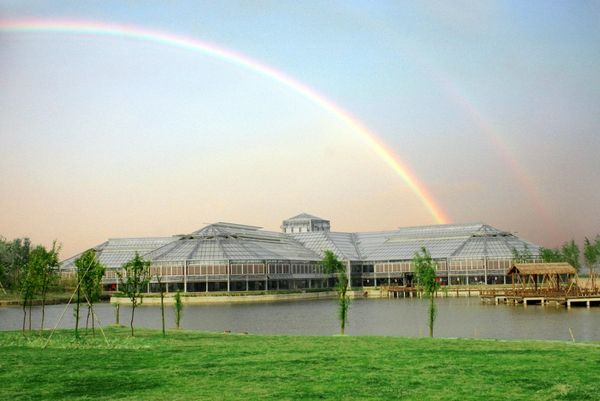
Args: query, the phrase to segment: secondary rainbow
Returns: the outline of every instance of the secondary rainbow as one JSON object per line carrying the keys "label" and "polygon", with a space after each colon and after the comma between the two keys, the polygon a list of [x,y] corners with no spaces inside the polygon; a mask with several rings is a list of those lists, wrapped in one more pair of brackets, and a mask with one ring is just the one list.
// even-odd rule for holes
{"label": "secondary rainbow", "polygon": [[376,136],[365,124],[338,105],[313,89],[280,71],[234,51],[190,37],[128,25],[116,24],[94,21],[72,20],[24,19],[0,20],[0,32],[23,32],[66,33],[110,36],[147,41],[198,52],[231,63],[241,66],[261,75],[278,82],[306,98],[328,112],[333,114],[365,139],[375,153],[390,167],[396,172],[427,209],[437,223],[443,224],[449,221],[448,217],[431,195],[423,183],[418,180],[405,163]]}

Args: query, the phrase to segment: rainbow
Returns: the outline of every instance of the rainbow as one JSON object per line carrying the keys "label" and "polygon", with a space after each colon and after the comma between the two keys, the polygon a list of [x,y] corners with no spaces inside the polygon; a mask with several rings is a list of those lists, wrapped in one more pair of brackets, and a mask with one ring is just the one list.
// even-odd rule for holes
{"label": "rainbow", "polygon": [[429,192],[423,183],[419,181],[406,164],[373,132],[361,121],[317,91],[278,70],[229,49],[189,37],[128,25],[107,23],[95,21],[71,20],[25,19],[4,20],[0,19],[0,32],[11,33],[23,32],[28,33],[65,33],[110,36],[146,41],[196,52],[230,63],[240,66],[279,83],[287,87],[336,117],[365,139],[372,149],[406,184],[426,208],[437,223],[444,224],[449,221],[448,217]]}
{"label": "rainbow", "polygon": [[476,126],[481,133],[485,135],[494,148],[499,157],[503,162],[511,171],[514,178],[518,184],[518,188],[526,195],[540,217],[544,222],[547,229],[552,230],[555,235],[558,235],[559,231],[552,213],[548,208],[536,184],[534,177],[530,174],[522,163],[516,157],[510,146],[500,133],[491,125],[478,108],[476,108],[466,95],[460,89],[453,80],[446,77],[439,71],[434,74],[430,71],[431,75],[435,78],[448,96],[460,107]]}

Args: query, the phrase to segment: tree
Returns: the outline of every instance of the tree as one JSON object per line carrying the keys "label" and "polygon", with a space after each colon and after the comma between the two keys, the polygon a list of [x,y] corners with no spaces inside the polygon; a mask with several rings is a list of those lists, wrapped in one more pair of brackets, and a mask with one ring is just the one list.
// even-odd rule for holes
{"label": "tree", "polygon": [[[27,308],[29,311],[29,330],[31,330],[32,311],[33,299],[40,294],[42,303],[42,312],[40,329],[43,330],[45,314],[45,303],[47,294],[50,287],[56,278],[56,270],[59,264],[58,255],[60,248],[54,240],[52,250],[48,250],[40,244],[30,251],[30,244],[28,240],[23,242],[23,246],[20,240],[15,240],[11,245],[10,265],[12,266],[12,271],[13,277],[18,277],[20,283],[19,287],[21,296],[23,311],[23,332],[25,331],[27,312]],[[26,260],[25,264],[22,263]]]}
{"label": "tree", "polygon": [[596,241],[592,242],[586,237],[584,241],[584,257],[590,273],[590,276],[592,289],[595,289],[595,268],[600,258],[600,237],[596,237]]}
{"label": "tree", "polygon": [[433,332],[436,315],[436,308],[434,300],[434,296],[436,292],[440,287],[440,284],[437,279],[436,274],[436,265],[426,248],[422,247],[420,253],[418,250],[415,254],[413,261],[418,282],[422,289],[423,289],[424,295],[430,299],[429,306],[429,333],[430,337],[433,337]]}
{"label": "tree", "polygon": [[45,304],[48,291],[52,285],[57,279],[57,270],[59,266],[59,256],[60,246],[54,241],[50,250],[46,250],[46,248],[40,245],[33,249],[29,257],[29,263],[30,267],[29,271],[35,275],[35,280],[37,283],[37,288],[40,294],[42,303],[42,312],[40,330],[43,330],[45,317]]}
{"label": "tree", "polygon": [[133,326],[135,310],[139,302],[143,301],[143,292],[145,291],[150,280],[150,261],[145,260],[136,252],[134,257],[123,265],[124,272],[117,272],[120,290],[131,300],[132,306],[132,311],[130,324],[131,330],[131,335],[134,336],[134,326]]}
{"label": "tree", "polygon": [[543,262],[548,263],[564,262],[565,260],[564,256],[559,248],[542,248],[544,247],[540,248],[540,256]]}
{"label": "tree", "polygon": [[561,250],[563,257],[565,262],[569,263],[572,266],[579,272],[581,268],[581,265],[579,260],[580,252],[579,248],[575,242],[572,239],[570,242],[566,242],[562,245]]}
{"label": "tree", "polygon": [[79,322],[81,302],[84,294],[83,288],[86,277],[91,270],[94,269],[95,259],[95,252],[92,248],[83,253],[74,262],[76,269],[76,275],[77,283],[76,287],[75,308],[74,314],[75,320],[75,334],[78,339],[79,336]]}
{"label": "tree", "polygon": [[94,303],[99,302],[102,291],[102,279],[106,270],[104,265],[98,260],[94,249],[89,249],[82,254],[75,262],[77,270],[78,287],[76,305],[76,335],[78,335],[78,321],[79,311],[82,295],[88,306],[88,311],[86,321],[86,332],[90,316],[92,317],[92,332],[95,336]]}
{"label": "tree", "polygon": [[0,290],[6,294],[5,286],[7,286],[7,269],[9,257],[9,245],[3,237],[0,237]]}
{"label": "tree", "polygon": [[164,303],[164,289],[163,285],[161,281],[161,276],[162,275],[158,274],[156,276],[159,288],[160,294],[161,315],[162,329],[163,338],[165,335],[166,337],[165,324]]}
{"label": "tree", "polygon": [[179,329],[180,327],[180,323],[182,315],[183,305],[180,290],[179,292],[179,288],[176,292],[174,299],[175,301],[174,305],[175,307],[175,318],[176,328]]}
{"label": "tree", "polygon": [[338,301],[338,316],[340,323],[340,334],[344,335],[350,301],[349,297],[347,296],[348,282],[348,278],[345,266],[332,251],[326,249],[322,262],[325,273],[336,275],[336,289]]}
{"label": "tree", "polygon": [[525,243],[523,250],[519,252],[519,250],[515,248],[512,249],[513,259],[514,262],[519,263],[528,263],[533,261],[533,257],[527,245]]}
{"label": "tree", "polygon": [[24,272],[29,259],[31,244],[29,238],[24,238],[22,239],[16,239],[12,241],[7,241],[4,239],[0,239],[0,281],[2,282],[2,286],[9,290],[20,290],[22,285],[21,276]]}
{"label": "tree", "polygon": [[22,330],[24,335],[25,331],[27,318],[27,308],[29,308],[29,330],[31,330],[31,313],[32,305],[38,286],[38,277],[33,265],[27,263],[20,273],[20,283],[19,288],[23,311],[23,323]]}

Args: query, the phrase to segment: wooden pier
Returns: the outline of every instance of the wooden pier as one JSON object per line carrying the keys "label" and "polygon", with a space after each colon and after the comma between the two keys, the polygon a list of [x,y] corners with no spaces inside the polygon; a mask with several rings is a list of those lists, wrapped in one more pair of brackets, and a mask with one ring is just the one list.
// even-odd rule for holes
{"label": "wooden pier", "polygon": [[600,306],[600,292],[578,293],[554,292],[544,291],[540,290],[536,291],[506,290],[485,290],[480,292],[481,301],[498,304],[502,303],[513,304],[521,304],[524,306],[536,304],[544,305],[565,306],[569,308],[572,306],[584,306],[588,307],[596,306]]}
{"label": "wooden pier", "polygon": [[399,286],[382,286],[381,289],[382,297],[393,298],[405,298],[422,297],[422,291],[415,287]]}
{"label": "wooden pier", "polygon": [[517,263],[506,273],[512,277],[513,288],[500,290],[482,290],[480,296],[483,301],[496,303],[521,304],[525,306],[534,304],[564,306],[568,308],[577,305],[589,307],[594,306],[600,306],[600,290],[594,286],[590,288],[583,288],[578,286],[577,274],[575,269],[567,263],[541,263],[537,264],[525,263]]}
{"label": "wooden pier", "polygon": [[[417,287],[397,286],[382,286],[380,289],[380,297],[385,298],[423,298],[423,290]],[[435,297],[463,297],[480,296],[482,286],[477,287],[461,286],[444,286],[435,293]]]}

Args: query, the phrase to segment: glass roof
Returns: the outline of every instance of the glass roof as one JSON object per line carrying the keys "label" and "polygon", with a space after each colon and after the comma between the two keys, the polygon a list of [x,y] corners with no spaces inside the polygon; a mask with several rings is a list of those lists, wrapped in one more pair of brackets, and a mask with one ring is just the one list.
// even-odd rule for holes
{"label": "glass roof", "polygon": [[539,247],[531,243],[520,239],[509,233],[481,223],[474,224],[455,224],[426,226],[402,228],[390,231],[368,232],[362,232],[351,234],[343,233],[313,232],[297,234],[291,234],[307,247],[320,254],[327,249],[331,249],[338,256],[349,260],[364,261],[409,260],[423,247],[427,248],[433,258],[469,258],[492,257],[511,257],[513,248],[522,251],[526,246],[533,255],[538,255]]}
{"label": "glass roof", "polygon": [[[263,230],[258,227],[228,223],[215,223],[189,234],[169,237],[133,238],[113,238],[95,247],[101,262],[110,268],[119,267],[133,257],[136,251],[146,259],[156,262],[209,261],[261,261],[278,260],[301,261],[320,261],[325,250],[331,250],[341,259],[355,261],[411,260],[422,247],[426,247],[434,258],[460,258],[511,257],[513,248],[522,253],[526,248],[534,255],[540,254],[538,246],[508,233],[484,224],[455,224],[404,228],[388,231],[347,233],[322,231],[291,234]],[[62,262],[62,268],[74,268],[73,262],[79,254]]]}
{"label": "glass roof", "polygon": [[[99,261],[104,264],[107,268],[115,268],[120,267],[125,263],[134,257],[136,252],[143,255],[157,248],[177,240],[177,237],[148,237],[146,238],[113,238],[95,247]],[[81,253],[63,261],[61,268],[74,268],[74,263]]]}

